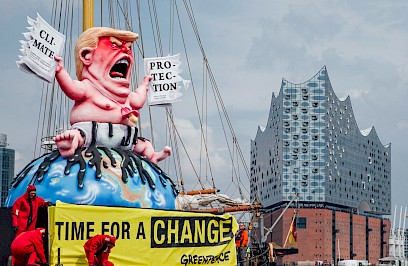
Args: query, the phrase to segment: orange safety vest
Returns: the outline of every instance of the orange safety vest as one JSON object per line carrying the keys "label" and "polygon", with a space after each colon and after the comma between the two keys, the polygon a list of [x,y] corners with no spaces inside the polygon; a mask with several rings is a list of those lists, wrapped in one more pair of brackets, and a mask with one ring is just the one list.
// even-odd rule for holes
{"label": "orange safety vest", "polygon": [[236,247],[238,248],[241,247],[247,247],[248,245],[248,232],[245,228],[244,230],[239,230],[236,235],[235,238]]}

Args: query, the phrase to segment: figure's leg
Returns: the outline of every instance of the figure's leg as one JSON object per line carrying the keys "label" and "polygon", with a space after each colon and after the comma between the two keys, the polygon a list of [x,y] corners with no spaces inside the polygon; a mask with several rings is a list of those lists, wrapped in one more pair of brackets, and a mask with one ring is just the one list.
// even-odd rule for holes
{"label": "figure's leg", "polygon": [[24,266],[26,265],[26,261],[25,258],[23,259],[19,257],[14,257],[13,255],[12,260],[12,266]]}
{"label": "figure's leg", "polygon": [[163,160],[172,154],[172,151],[170,147],[166,146],[165,146],[163,150],[158,152],[155,152],[153,147],[151,143],[147,140],[143,139],[138,139],[138,141],[133,150],[136,153],[140,155],[144,156],[149,160],[154,163],[158,163],[159,161]]}
{"label": "figure's leg", "polygon": [[15,266],[25,266],[27,263],[28,256],[24,249],[24,248],[14,246],[14,247],[11,248],[12,260],[12,265]]}
{"label": "figure's leg", "polygon": [[72,157],[74,154],[76,149],[83,146],[85,141],[85,138],[83,137],[78,129],[71,129],[73,130],[68,130],[54,137],[54,140],[57,147],[60,153],[63,158]]}
{"label": "figure's leg", "polygon": [[40,266],[40,265],[36,263],[39,262],[40,262],[35,251],[35,250],[31,252],[28,256],[27,265]]}
{"label": "figure's leg", "polygon": [[95,255],[94,258],[94,265],[97,266],[104,266],[102,262],[103,262],[103,257],[100,253],[99,255]]}

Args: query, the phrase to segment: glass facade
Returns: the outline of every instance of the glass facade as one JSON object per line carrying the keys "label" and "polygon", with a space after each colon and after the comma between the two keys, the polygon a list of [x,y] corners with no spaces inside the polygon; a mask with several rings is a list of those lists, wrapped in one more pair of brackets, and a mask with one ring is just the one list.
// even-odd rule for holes
{"label": "glass facade", "polygon": [[13,149],[6,148],[6,137],[4,134],[0,134],[0,162],[1,182],[1,186],[0,190],[1,200],[0,204],[2,208],[3,207],[9,191],[10,187],[11,181],[14,175],[15,152]]}
{"label": "glass facade", "polygon": [[264,207],[273,206],[285,201],[291,200],[295,191],[299,193],[299,201],[310,205],[321,204],[350,208],[354,208],[381,214],[390,214],[391,192],[391,145],[382,145],[375,131],[374,127],[360,131],[355,120],[349,97],[342,100],[338,99],[333,90],[325,66],[314,77],[304,83],[294,84],[284,79],[278,96],[273,95],[267,124],[266,128],[259,128],[255,140],[251,141],[250,163],[251,167],[251,200],[257,198]]}

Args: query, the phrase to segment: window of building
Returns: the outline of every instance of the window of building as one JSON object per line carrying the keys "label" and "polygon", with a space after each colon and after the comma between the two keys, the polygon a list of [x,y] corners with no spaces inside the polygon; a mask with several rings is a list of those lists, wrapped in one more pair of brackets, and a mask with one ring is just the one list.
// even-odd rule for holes
{"label": "window of building", "polygon": [[297,220],[297,228],[307,228],[307,221],[306,217],[298,217]]}
{"label": "window of building", "polygon": [[302,143],[303,147],[308,147],[309,143],[309,142],[306,141]]}

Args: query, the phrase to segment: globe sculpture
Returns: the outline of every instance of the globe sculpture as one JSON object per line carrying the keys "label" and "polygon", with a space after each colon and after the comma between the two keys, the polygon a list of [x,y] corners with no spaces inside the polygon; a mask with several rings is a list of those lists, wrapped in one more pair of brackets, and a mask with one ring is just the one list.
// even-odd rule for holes
{"label": "globe sculpture", "polygon": [[156,164],[129,150],[123,150],[116,148],[97,147],[93,145],[76,149],[74,156],[66,159],[61,156],[57,149],[52,152],[32,161],[13,179],[12,186],[5,204],[6,207],[12,207],[15,200],[25,192],[28,185],[33,183],[37,188],[37,194],[45,199],[54,203],[58,200],[68,203],[77,204],[85,204],[107,206],[116,206],[175,210],[177,191],[173,182],[166,173],[161,170]]}

